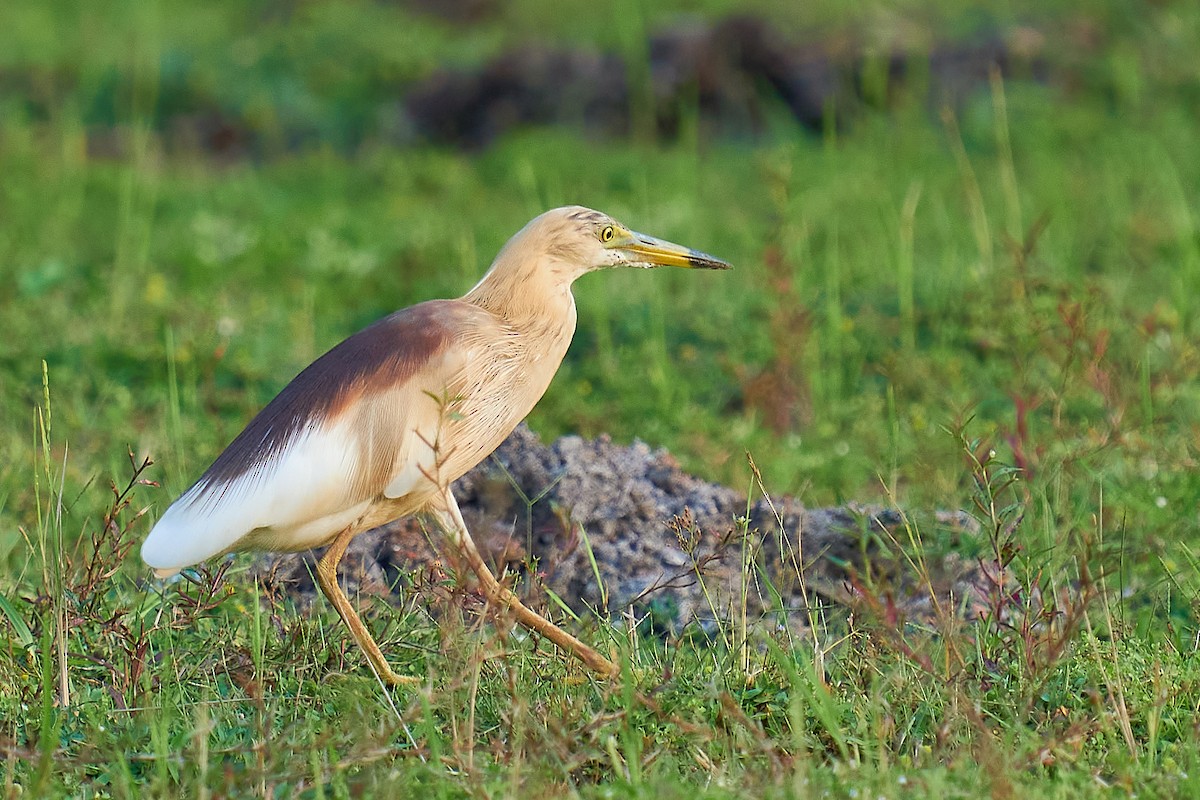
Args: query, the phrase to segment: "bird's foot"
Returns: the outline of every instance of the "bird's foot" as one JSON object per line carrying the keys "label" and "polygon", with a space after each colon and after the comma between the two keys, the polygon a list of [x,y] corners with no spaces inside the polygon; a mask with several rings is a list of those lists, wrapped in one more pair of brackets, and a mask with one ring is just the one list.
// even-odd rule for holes
{"label": "bird's foot", "polygon": [[397,686],[401,685],[410,686],[418,685],[424,682],[422,678],[397,673],[388,666],[384,665],[378,674],[380,679],[389,686]]}

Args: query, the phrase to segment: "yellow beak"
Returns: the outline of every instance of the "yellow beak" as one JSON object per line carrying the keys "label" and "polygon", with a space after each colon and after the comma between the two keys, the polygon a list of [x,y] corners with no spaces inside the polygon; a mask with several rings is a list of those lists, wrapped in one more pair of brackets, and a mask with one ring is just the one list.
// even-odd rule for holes
{"label": "yellow beak", "polygon": [[705,253],[639,233],[631,232],[632,241],[619,248],[630,255],[630,259],[635,265],[639,264],[649,266],[671,266],[687,268],[718,269],[722,270],[731,268],[730,264]]}

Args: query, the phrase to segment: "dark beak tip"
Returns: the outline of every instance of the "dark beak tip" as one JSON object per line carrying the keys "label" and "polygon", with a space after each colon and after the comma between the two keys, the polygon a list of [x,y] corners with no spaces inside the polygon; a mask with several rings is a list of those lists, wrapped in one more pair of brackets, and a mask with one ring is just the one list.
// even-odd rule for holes
{"label": "dark beak tip", "polygon": [[706,255],[699,255],[697,256],[689,257],[688,261],[693,268],[716,270],[727,270],[732,269],[732,265],[719,259],[714,258]]}

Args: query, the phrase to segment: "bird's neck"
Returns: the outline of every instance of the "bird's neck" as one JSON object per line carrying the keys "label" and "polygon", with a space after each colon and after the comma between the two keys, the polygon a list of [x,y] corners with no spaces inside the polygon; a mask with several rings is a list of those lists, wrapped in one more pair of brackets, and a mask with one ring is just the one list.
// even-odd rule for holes
{"label": "bird's neck", "polygon": [[569,264],[559,264],[549,260],[534,260],[508,259],[501,257],[496,260],[480,282],[461,299],[488,310],[518,330],[539,329],[569,320],[573,329],[575,309],[571,286],[576,275]]}

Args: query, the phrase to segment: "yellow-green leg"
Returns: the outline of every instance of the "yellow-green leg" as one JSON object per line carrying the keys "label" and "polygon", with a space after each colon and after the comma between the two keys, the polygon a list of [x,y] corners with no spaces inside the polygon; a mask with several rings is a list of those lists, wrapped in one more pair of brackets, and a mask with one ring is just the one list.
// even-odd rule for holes
{"label": "yellow-green leg", "polygon": [[482,559],[468,530],[453,495],[446,488],[443,492],[445,509],[436,509],[432,512],[447,535],[460,552],[478,578],[488,600],[510,609],[517,621],[529,629],[536,631],[562,649],[571,653],[593,670],[607,677],[619,675],[619,667],[592,648],[524,605],[520,599],[497,580]]}
{"label": "yellow-green leg", "polygon": [[322,591],[345,623],[376,674],[389,685],[420,683],[420,678],[400,675],[393,671],[386,661],[379,647],[363,623],[339,584],[336,570],[348,544],[355,534],[354,528],[348,527],[337,536],[317,565],[316,577]]}

